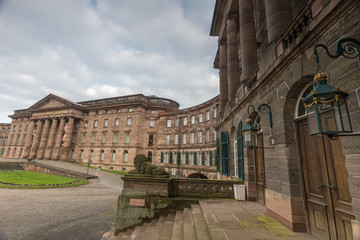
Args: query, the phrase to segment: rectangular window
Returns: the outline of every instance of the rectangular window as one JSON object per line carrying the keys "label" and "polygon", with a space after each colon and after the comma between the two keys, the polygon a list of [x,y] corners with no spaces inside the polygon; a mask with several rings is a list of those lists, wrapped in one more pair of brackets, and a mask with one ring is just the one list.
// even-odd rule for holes
{"label": "rectangular window", "polygon": [[195,123],[195,115],[191,116],[191,125],[194,125]]}
{"label": "rectangular window", "polygon": [[198,143],[202,143],[202,133],[200,130],[198,133]]}
{"label": "rectangular window", "polygon": [[207,152],[206,155],[206,166],[210,166],[210,152]]}
{"label": "rectangular window", "polygon": [[150,120],[150,126],[149,124],[150,128],[154,128],[155,122],[155,120]]}
{"label": "rectangular window", "polygon": [[104,122],[104,127],[106,128],[108,125],[108,119],[105,119]]}
{"label": "rectangular window", "polygon": [[131,126],[131,118],[128,118],[127,121],[127,126]]}
{"label": "rectangular window", "polygon": [[22,125],[20,125],[19,128],[19,132],[23,131],[22,130]]}
{"label": "rectangular window", "polygon": [[173,176],[175,176],[177,172],[177,169],[176,168],[172,168],[171,171]]}
{"label": "rectangular window", "polygon": [[149,143],[148,143],[150,146],[153,145],[153,141],[154,135],[153,134],[149,134]]}
{"label": "rectangular window", "polygon": [[185,126],[187,126],[187,117],[184,117],[183,124]]}
{"label": "rectangular window", "polygon": [[86,139],[86,133],[83,133],[82,136],[82,142],[80,142],[84,144]]}
{"label": "rectangular window", "polygon": [[209,109],[206,113],[206,121],[209,121],[210,119],[210,111]]}
{"label": "rectangular window", "polygon": [[122,111],[119,109],[117,109],[117,113],[120,113]]}
{"label": "rectangular window", "polygon": [[171,126],[171,119],[167,120],[167,127],[170,128]]}
{"label": "rectangular window", "polygon": [[80,153],[80,159],[83,159],[83,150],[81,150]]}
{"label": "rectangular window", "polygon": [[116,159],[116,152],[114,151],[112,151],[112,155],[111,160],[113,163]]}
{"label": "rectangular window", "polygon": [[181,163],[184,164],[186,164],[186,154],[184,153],[182,153],[181,158],[182,156],[181,161]]}
{"label": "rectangular window", "polygon": [[85,121],[84,124],[84,128],[87,128],[88,126],[88,121]]}
{"label": "rectangular window", "polygon": [[101,155],[100,160],[103,161],[104,159],[104,151],[101,151]]}
{"label": "rectangular window", "polygon": [[72,136],[72,143],[76,143],[77,134],[75,132]]}
{"label": "rectangular window", "polygon": [[16,125],[14,125],[13,130],[14,133],[16,129]]}
{"label": "rectangular window", "polygon": [[102,138],[102,142],[103,144],[106,143],[106,132],[103,132]]}
{"label": "rectangular window", "polygon": [[170,134],[166,134],[166,145],[169,145],[170,143]]}
{"label": "rectangular window", "polygon": [[151,114],[155,114],[155,110],[153,110],[152,109]]}
{"label": "rectangular window", "polygon": [[128,160],[128,154],[127,150],[124,154],[124,162],[127,162]]}
{"label": "rectangular window", "polygon": [[169,153],[165,153],[165,163],[169,163]]}
{"label": "rectangular window", "polygon": [[125,143],[129,143],[130,133],[131,132],[126,132],[125,137]]}
{"label": "rectangular window", "polygon": [[28,129],[28,125],[25,126],[25,131],[29,130]]}
{"label": "rectangular window", "polygon": [[206,131],[206,142],[208,143],[210,140],[210,131],[208,128]]}
{"label": "rectangular window", "polygon": [[95,143],[96,134],[94,132],[92,135],[92,139],[91,143]]}
{"label": "rectangular window", "polygon": [[120,120],[121,119],[117,118],[115,120],[115,126],[119,126],[119,122]]}
{"label": "rectangular window", "polygon": [[94,128],[97,128],[98,120],[94,120]]}
{"label": "rectangular window", "polygon": [[217,118],[217,107],[215,107],[213,113],[213,118]]}
{"label": "rectangular window", "polygon": [[110,110],[106,110],[106,114],[109,114],[110,112]]}
{"label": "rectangular window", "polygon": [[130,108],[129,107],[128,112],[132,112],[132,110],[134,109]]}
{"label": "rectangular window", "polygon": [[[23,136],[22,144],[24,144],[26,139],[26,135]],[[1,145],[1,140],[0,143]]]}
{"label": "rectangular window", "polygon": [[14,135],[12,135],[10,140],[10,144],[12,144],[13,143]]}
{"label": "rectangular window", "polygon": [[192,151],[190,154],[190,164],[193,165],[194,165],[194,155]]}
{"label": "rectangular window", "polygon": [[188,134],[184,133],[183,134],[182,144],[186,144],[187,140],[187,138],[186,140],[187,135]]}
{"label": "rectangular window", "polygon": [[199,123],[202,123],[203,121],[203,114],[201,112],[199,115]]}
{"label": "rectangular window", "polygon": [[174,144],[177,145],[179,144],[179,134],[175,134],[174,139]]}
{"label": "rectangular window", "polygon": [[175,121],[175,126],[178,127],[180,122],[180,119],[178,117]]}
{"label": "rectangular window", "polygon": [[113,135],[113,143],[117,143],[118,138],[118,134],[116,131]]}
{"label": "rectangular window", "polygon": [[190,135],[190,144],[194,144],[195,140],[194,142],[195,137],[195,133],[193,132],[191,132]]}
{"label": "rectangular window", "polygon": [[213,141],[216,141],[217,137],[216,129],[215,131],[214,129],[213,136]]}
{"label": "rectangular window", "polygon": [[16,140],[15,145],[17,145],[20,137],[20,135],[17,135],[17,136]]}

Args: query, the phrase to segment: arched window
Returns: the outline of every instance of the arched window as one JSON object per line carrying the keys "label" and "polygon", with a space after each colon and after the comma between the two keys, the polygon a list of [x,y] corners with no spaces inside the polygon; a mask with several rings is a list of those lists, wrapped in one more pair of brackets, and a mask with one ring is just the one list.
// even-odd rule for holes
{"label": "arched window", "polygon": [[93,155],[94,151],[92,150],[90,150],[90,158],[91,162],[93,159]]}
{"label": "arched window", "polygon": [[80,153],[80,158],[82,161],[83,157],[83,152],[84,152],[81,148]]}
{"label": "arched window", "polygon": [[100,160],[103,161],[104,159],[104,150],[101,150],[100,153]]}
{"label": "arched window", "polygon": [[302,101],[302,98],[304,98],[310,93],[313,88],[313,86],[310,82],[309,84],[305,86],[299,95],[298,100],[297,98],[296,111],[295,115],[297,119],[298,118],[304,116],[305,116],[305,109],[304,104],[300,101]]}
{"label": "arched window", "polygon": [[111,157],[111,161],[114,162],[116,159],[116,151],[114,150],[113,149]]}
{"label": "arched window", "polygon": [[224,175],[228,175],[230,174],[229,159],[229,138],[227,133],[225,132],[221,132],[221,150],[222,168],[222,174]]}
{"label": "arched window", "polygon": [[127,162],[128,160],[128,152],[126,149],[124,152],[124,162]]}

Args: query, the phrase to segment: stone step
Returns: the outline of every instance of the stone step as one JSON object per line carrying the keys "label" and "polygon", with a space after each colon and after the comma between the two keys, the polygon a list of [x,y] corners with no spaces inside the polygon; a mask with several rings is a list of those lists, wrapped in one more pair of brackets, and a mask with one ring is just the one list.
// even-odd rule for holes
{"label": "stone step", "polygon": [[183,211],[177,211],[175,217],[174,223],[173,230],[171,238],[171,240],[183,240]]}
{"label": "stone step", "polygon": [[190,209],[184,209],[183,214],[183,239],[185,240],[196,239],[196,234],[193,217]]}
{"label": "stone step", "polygon": [[195,204],[194,204],[192,205],[191,206],[192,216],[193,216],[196,233],[196,236],[198,240],[211,240],[211,239],[207,225],[201,209],[199,205]]}
{"label": "stone step", "polygon": [[[202,200],[198,202],[203,212],[203,215],[209,231],[209,233],[212,239],[221,240],[228,240],[227,236],[226,235],[223,230],[222,226],[218,220],[212,206],[208,205],[210,204],[205,200]],[[212,204],[217,204],[217,202],[213,202]]]}
{"label": "stone step", "polygon": [[135,236],[135,238],[130,237],[132,238],[131,239],[141,240],[144,239],[146,240],[147,238],[147,233],[150,227],[150,223],[144,223],[141,227],[140,225],[140,229]]}
{"label": "stone step", "polygon": [[159,240],[160,238],[160,234],[162,230],[164,224],[166,220],[166,217],[161,216],[158,220],[155,226],[151,228],[153,229],[151,231],[150,233],[152,234],[150,234],[148,239],[151,240]]}
{"label": "stone step", "polygon": [[162,228],[160,236],[160,240],[167,240],[171,239],[175,217],[175,214],[168,214]]}
{"label": "stone step", "polygon": [[130,237],[133,231],[133,229],[128,229],[127,231],[123,233],[121,237],[118,239],[121,240],[130,239]]}

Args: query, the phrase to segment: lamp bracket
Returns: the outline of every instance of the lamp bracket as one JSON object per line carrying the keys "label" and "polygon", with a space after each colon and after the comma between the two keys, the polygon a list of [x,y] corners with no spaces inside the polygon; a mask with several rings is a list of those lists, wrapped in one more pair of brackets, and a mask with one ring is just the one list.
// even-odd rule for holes
{"label": "lamp bracket", "polygon": [[336,51],[335,55],[330,54],[328,47],[323,44],[318,44],[314,46],[314,54],[316,57],[316,62],[319,67],[319,58],[317,50],[318,47],[322,47],[330,58],[337,58],[341,55],[345,57],[345,58],[352,59],[358,57],[360,54],[360,41],[357,40],[352,38],[343,38],[337,43],[336,47]]}
{"label": "lamp bracket", "polygon": [[269,125],[271,129],[273,125],[272,122],[272,114],[270,106],[267,104],[263,104],[259,105],[259,106],[257,111],[256,111],[254,106],[253,105],[249,105],[247,109],[248,116],[250,114],[249,109],[252,108],[253,112],[259,112],[263,114],[268,113],[269,117]]}

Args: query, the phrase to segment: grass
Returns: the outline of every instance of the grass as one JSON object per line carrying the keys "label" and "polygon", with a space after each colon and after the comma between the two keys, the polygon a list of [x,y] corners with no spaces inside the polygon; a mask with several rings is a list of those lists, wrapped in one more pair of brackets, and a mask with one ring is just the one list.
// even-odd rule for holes
{"label": "grass", "polygon": [[[103,171],[117,174],[122,175],[126,175],[127,173],[127,172],[115,170],[107,169],[100,168],[102,169],[99,170]],[[73,162],[69,162],[76,165],[83,166],[87,167],[89,165],[85,164]],[[91,166],[90,167],[90,168],[95,169],[96,169],[99,167]]]}
{"label": "grass", "polygon": [[[28,171],[8,171],[4,172],[0,172],[0,188],[51,188],[66,187],[82,185],[89,182],[85,179],[79,179],[60,176]],[[17,184],[13,185],[2,184],[1,182],[4,182],[12,184]]]}

